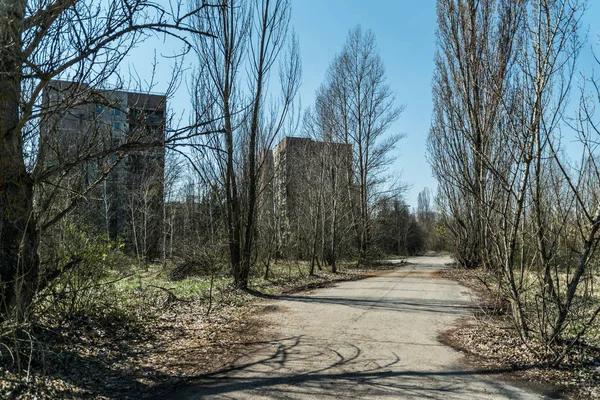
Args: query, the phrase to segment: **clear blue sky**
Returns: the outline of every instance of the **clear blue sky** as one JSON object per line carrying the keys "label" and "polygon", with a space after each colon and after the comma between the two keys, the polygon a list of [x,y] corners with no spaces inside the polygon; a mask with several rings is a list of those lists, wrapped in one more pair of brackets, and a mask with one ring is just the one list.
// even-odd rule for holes
{"label": "clear blue sky", "polygon": [[[396,95],[397,103],[406,107],[397,123],[391,127],[392,133],[404,133],[407,137],[401,141],[395,155],[399,158],[389,171],[395,175],[401,174],[403,181],[412,184],[412,188],[404,196],[409,205],[416,207],[418,194],[425,186],[435,191],[436,181],[432,177],[429,165],[426,160],[426,140],[430,125],[432,108],[431,89],[436,23],[435,0],[292,0],[292,24],[299,38],[303,67],[303,81],[300,93],[303,107],[313,104],[315,91],[323,80],[328,66],[334,55],[341,50],[349,30],[359,24],[365,29],[370,29],[375,33],[380,53],[386,66],[388,81]],[[129,59],[129,64],[134,64],[142,76],[147,75],[154,47],[159,55],[172,55],[180,46],[175,40],[149,40],[134,51]],[[600,54],[598,35],[600,31],[600,1],[591,0],[583,22],[585,30],[589,29],[589,43],[585,46],[580,59],[580,66],[590,72],[593,65],[590,48],[594,46],[596,53]],[[172,109],[178,113],[185,113],[190,104],[186,88],[182,86],[171,103]],[[157,91],[163,90],[163,77],[169,75],[170,60],[159,60]],[[594,67],[599,73],[600,67]]]}
{"label": "clear blue sky", "polygon": [[432,106],[431,95],[431,80],[435,47],[435,28],[436,24],[435,1],[385,0],[374,1],[354,0],[292,0],[292,23],[299,37],[303,66],[303,84],[300,92],[303,105],[313,104],[315,91],[323,80],[328,66],[334,55],[341,51],[349,30],[359,24],[365,29],[371,29],[375,34],[380,53],[386,66],[388,81],[396,96],[397,103],[406,107],[399,120],[389,129],[394,133],[404,133],[407,137],[400,142],[395,154],[398,158],[389,171],[395,175],[402,174],[402,180],[412,184],[412,188],[406,194],[406,202],[415,207],[418,192],[427,187],[434,189],[436,185],[425,157],[425,145],[430,123]]}

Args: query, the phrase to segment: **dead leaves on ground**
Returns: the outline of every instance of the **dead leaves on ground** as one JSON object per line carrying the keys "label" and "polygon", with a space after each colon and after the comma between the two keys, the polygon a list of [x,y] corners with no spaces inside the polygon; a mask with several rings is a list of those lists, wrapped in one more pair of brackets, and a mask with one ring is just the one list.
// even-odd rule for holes
{"label": "dead leaves on ground", "polygon": [[[96,320],[85,317],[68,321],[48,321],[36,328],[36,346],[40,346],[33,370],[37,371],[28,381],[8,371],[0,369],[0,399],[136,399],[160,396],[160,391],[168,392],[170,387],[193,377],[215,371],[233,362],[247,348],[248,344],[260,340],[255,315],[259,314],[250,294],[231,289],[220,292],[212,307],[211,314],[207,315],[208,299],[199,298],[184,302],[174,301],[167,304],[158,297],[145,302],[146,316],[139,308],[132,311],[129,319],[118,320],[107,314]],[[269,289],[275,294],[326,286],[338,281],[361,279],[365,277],[361,271],[351,271],[337,274],[319,272],[319,276],[307,277],[293,282],[285,281],[269,284]]]}
{"label": "dead leaves on ground", "polygon": [[38,344],[43,347],[43,355],[34,361],[33,369],[38,373],[26,381],[23,376],[0,370],[0,399],[135,399],[154,396],[154,387],[211,371],[229,363],[255,332],[251,319],[247,318],[252,309],[251,305],[231,306],[236,302],[227,300],[207,316],[204,302],[179,303],[164,310],[154,310],[155,314],[145,320],[122,325],[80,321],[56,324],[44,327],[44,334],[37,336]]}
{"label": "dead leaves on ground", "polygon": [[451,270],[439,271],[439,276],[458,281],[462,285],[472,289],[480,308],[476,319],[470,318],[461,319],[456,327],[444,333],[442,341],[460,350],[466,354],[467,361],[483,370],[494,371],[513,371],[507,375],[503,374],[504,378],[526,381],[547,387],[554,387],[566,396],[576,399],[600,399],[600,347],[584,346],[577,347],[563,362],[559,367],[548,366],[547,353],[541,344],[532,343],[524,344],[516,334],[505,314],[506,308],[498,298],[494,296],[479,275],[479,271]]}

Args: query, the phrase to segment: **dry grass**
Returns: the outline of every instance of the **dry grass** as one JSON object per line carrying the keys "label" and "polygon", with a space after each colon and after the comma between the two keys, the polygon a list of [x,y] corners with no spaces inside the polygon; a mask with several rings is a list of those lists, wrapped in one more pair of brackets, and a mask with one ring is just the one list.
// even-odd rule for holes
{"label": "dry grass", "polygon": [[454,328],[443,335],[443,340],[448,344],[462,351],[469,362],[486,369],[504,369],[513,370],[515,379],[532,382],[545,387],[555,387],[553,391],[561,396],[576,399],[600,399],[600,344],[590,341],[595,337],[589,337],[587,342],[575,347],[559,366],[555,367],[548,364],[548,349],[534,340],[524,343],[517,334],[508,315],[510,311],[509,305],[499,294],[497,285],[493,278],[481,271],[473,270],[466,271],[454,269],[439,272],[440,276],[455,280],[471,289],[479,306],[475,319],[464,319]]}
{"label": "dry grass", "polygon": [[228,364],[243,351],[247,345],[260,339],[255,315],[261,311],[254,304],[255,295],[269,295],[326,286],[338,281],[362,279],[365,271],[350,264],[342,265],[338,274],[321,271],[309,277],[306,263],[280,263],[273,266],[268,280],[255,276],[251,279],[249,292],[233,290],[229,279],[221,276],[214,279],[212,306],[209,314],[210,277],[196,277],[175,282],[167,280],[168,273],[157,265],[136,269],[130,277],[116,281],[107,292],[106,304],[81,315],[61,315],[49,313],[22,327],[21,348],[26,359],[30,345],[33,350],[30,367],[18,374],[4,348],[0,349],[4,362],[0,370],[0,399],[113,399],[156,397],[180,381],[218,369]]}

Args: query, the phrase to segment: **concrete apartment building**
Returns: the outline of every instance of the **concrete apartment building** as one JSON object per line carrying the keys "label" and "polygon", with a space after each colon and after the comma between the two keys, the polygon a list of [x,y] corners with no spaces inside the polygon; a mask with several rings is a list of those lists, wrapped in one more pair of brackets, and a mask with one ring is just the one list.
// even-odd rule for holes
{"label": "concrete apartment building", "polygon": [[318,196],[326,196],[330,199],[336,196],[347,198],[347,189],[352,179],[352,145],[327,141],[316,141],[310,138],[296,137],[286,137],[272,149],[263,152],[263,168],[261,178],[261,214],[263,222],[268,221],[277,233],[278,246],[283,247],[297,240],[302,240],[303,234],[311,223],[309,214],[314,211],[315,203],[319,201]]}
{"label": "concrete apartment building", "polygon": [[54,163],[80,159],[79,166],[73,174],[73,185],[83,192],[101,178],[106,176],[87,197],[89,219],[102,226],[111,238],[119,238],[140,255],[152,258],[159,249],[164,204],[163,195],[163,182],[165,151],[164,145],[166,100],[165,95],[111,90],[97,90],[78,83],[63,81],[52,81],[48,86],[42,96],[43,109],[50,110],[49,116],[43,119],[41,125],[40,146],[43,156],[41,161],[48,165]]}

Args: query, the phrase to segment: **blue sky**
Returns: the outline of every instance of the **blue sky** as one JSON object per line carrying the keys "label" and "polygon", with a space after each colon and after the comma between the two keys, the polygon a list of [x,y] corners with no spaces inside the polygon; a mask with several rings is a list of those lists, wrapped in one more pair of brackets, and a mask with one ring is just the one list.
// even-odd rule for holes
{"label": "blue sky", "polygon": [[[333,56],[341,50],[349,30],[359,24],[365,29],[370,29],[375,33],[380,53],[386,65],[388,81],[396,95],[398,104],[405,104],[405,110],[391,131],[405,134],[406,138],[401,141],[396,151],[397,161],[391,167],[391,174],[402,174],[402,180],[412,185],[405,195],[406,202],[416,208],[418,193],[426,187],[435,190],[437,185],[426,159],[426,140],[430,126],[432,109],[431,84],[434,65],[433,61],[436,45],[436,9],[434,0],[413,1],[409,0],[293,0],[292,21],[300,42],[304,73],[301,93],[303,105],[313,104],[315,91],[324,78],[325,72]],[[594,63],[591,54],[592,46],[600,56],[598,36],[600,29],[600,0],[590,0],[582,25],[583,30],[588,30],[588,44],[584,47],[578,64],[589,74]],[[600,67],[595,69],[600,72]]]}
{"label": "blue sky", "polygon": [[[415,207],[418,193],[426,187],[435,190],[437,182],[432,177],[429,165],[426,160],[426,140],[430,125],[432,108],[431,91],[436,23],[435,0],[292,0],[292,25],[299,38],[303,68],[303,76],[300,94],[303,107],[313,105],[315,91],[323,80],[330,61],[342,48],[349,30],[359,24],[365,29],[371,29],[376,37],[380,54],[386,66],[388,81],[395,94],[398,105],[404,105],[405,109],[400,118],[391,128],[391,133],[401,133],[406,135],[394,153],[399,159],[390,167],[390,173],[397,176],[401,174],[402,180],[413,186],[404,196],[408,204]],[[146,75],[155,47],[159,56],[171,55],[181,47],[175,40],[149,40],[133,52],[128,62],[135,65],[142,76]],[[590,72],[594,63],[590,53],[593,46],[600,55],[598,36],[600,29],[600,1],[591,0],[583,22],[583,28],[588,30],[589,41],[581,55],[580,66]],[[184,113],[190,104],[186,88],[182,86],[171,102],[172,109],[179,113]],[[170,61],[159,59],[158,78],[159,84],[155,90],[162,90],[161,76],[169,74]],[[189,65],[193,60],[187,59]]]}
{"label": "blue sky", "polygon": [[393,133],[401,133],[406,135],[395,151],[398,160],[390,167],[390,172],[395,175],[402,174],[402,180],[413,185],[406,195],[406,202],[415,207],[418,193],[425,187],[433,189],[437,186],[425,157],[425,144],[429,128],[432,107],[431,94],[431,80],[435,47],[435,28],[436,24],[435,1],[431,0],[424,1],[396,0],[383,1],[345,0],[292,0],[292,23],[299,37],[303,66],[303,84],[300,91],[303,106],[314,103],[315,91],[323,80],[328,66],[335,54],[341,51],[349,30],[359,24],[365,29],[371,29],[375,34],[380,53],[386,66],[388,82],[395,93],[398,105],[404,105],[405,109],[400,118],[389,130]]}

